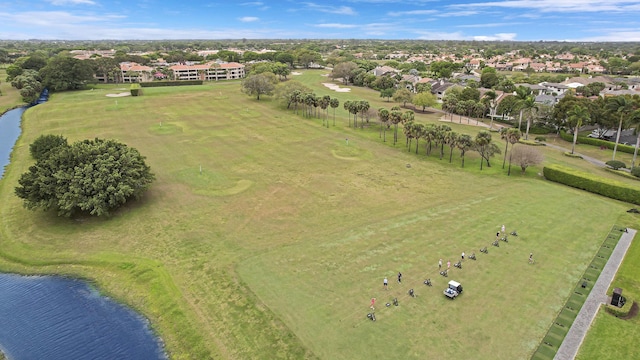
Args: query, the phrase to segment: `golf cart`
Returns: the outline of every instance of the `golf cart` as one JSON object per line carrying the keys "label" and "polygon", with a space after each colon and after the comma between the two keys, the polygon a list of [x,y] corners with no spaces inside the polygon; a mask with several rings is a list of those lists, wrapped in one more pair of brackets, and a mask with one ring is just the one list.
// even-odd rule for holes
{"label": "golf cart", "polygon": [[448,284],[448,288],[447,288],[443,291],[444,295],[452,299],[455,299],[463,290],[461,284],[455,281],[451,280]]}

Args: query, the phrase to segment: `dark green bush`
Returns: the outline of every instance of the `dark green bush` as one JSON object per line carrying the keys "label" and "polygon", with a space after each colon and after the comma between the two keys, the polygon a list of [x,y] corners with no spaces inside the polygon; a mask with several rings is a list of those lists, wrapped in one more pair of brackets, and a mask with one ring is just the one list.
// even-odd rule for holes
{"label": "dark green bush", "polygon": [[542,136],[536,136],[535,139],[535,141],[545,142],[546,141],[546,137]]}
{"label": "dark green bush", "polygon": [[31,156],[36,160],[40,160],[45,158],[49,153],[52,149],[57,148],[61,146],[68,146],[67,140],[64,136],[60,135],[55,135],[49,134],[39,136],[34,142],[30,144],[29,148]]}
{"label": "dark green bush", "polygon": [[142,95],[142,90],[140,84],[136,83],[131,85],[130,90],[132,96],[138,96]]}
{"label": "dark green bush", "polygon": [[144,82],[139,84],[144,88],[145,87],[153,87],[174,86],[197,85],[201,85],[203,84],[203,80],[178,80],[176,81],[162,81]]}
{"label": "dark green bush", "polygon": [[580,189],[618,200],[640,205],[640,188],[636,188],[621,182],[610,179],[598,177],[591,174],[575,170],[570,168],[557,165],[549,165],[544,167],[543,172],[546,179]]}
{"label": "dark green bush", "polygon": [[617,160],[610,160],[605,163],[605,164],[616,170],[620,169],[621,168],[626,168],[626,164],[624,162]]}
{"label": "dark green bush", "polygon": [[634,302],[631,298],[627,297],[627,301],[624,305],[624,306],[620,308],[616,306],[612,305],[608,303],[606,306],[606,311],[611,314],[615,316],[620,318],[628,316],[630,312]]}
{"label": "dark green bush", "polygon": [[631,169],[631,174],[637,177],[640,177],[640,167],[633,167],[635,168]]}

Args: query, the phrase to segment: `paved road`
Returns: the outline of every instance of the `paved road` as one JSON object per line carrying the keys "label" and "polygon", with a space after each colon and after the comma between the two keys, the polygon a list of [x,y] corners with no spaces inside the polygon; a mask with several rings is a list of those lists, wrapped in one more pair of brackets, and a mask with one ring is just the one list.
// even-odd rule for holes
{"label": "paved road", "polygon": [[[579,155],[585,160],[597,166],[604,167],[607,165],[603,161],[575,152],[575,154]],[[570,150],[560,146],[546,142],[546,146],[549,147],[566,152],[570,152]],[[625,169],[620,169],[630,173],[630,169],[624,168]]]}
{"label": "paved road", "polygon": [[569,330],[556,355],[554,360],[570,360],[574,359],[600,307],[600,305],[607,302],[608,298],[606,293],[630,245],[632,240],[636,233],[636,230],[628,229],[628,233],[624,233],[616,246],[584,304]]}

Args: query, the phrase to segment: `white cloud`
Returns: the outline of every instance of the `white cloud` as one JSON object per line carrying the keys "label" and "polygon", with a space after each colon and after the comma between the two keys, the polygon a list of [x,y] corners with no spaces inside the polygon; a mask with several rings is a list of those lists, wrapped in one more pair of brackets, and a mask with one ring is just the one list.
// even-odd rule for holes
{"label": "white cloud", "polygon": [[306,8],[313,10],[328,13],[343,15],[354,15],[358,14],[350,7],[346,6],[334,6],[320,5],[310,2],[302,3],[308,7]]}
{"label": "white cloud", "polygon": [[400,16],[404,16],[423,15],[430,15],[435,14],[439,11],[435,10],[408,10],[410,11],[406,11],[388,12],[387,15],[390,16],[396,17]]}
{"label": "white cloud", "polygon": [[473,40],[482,41],[514,41],[517,35],[516,33],[498,33],[491,36],[473,36],[472,38]]}
{"label": "white cloud", "polygon": [[519,25],[525,24],[526,23],[518,22],[501,22],[499,23],[490,23],[472,24],[458,25],[455,27],[462,28],[478,28],[497,27],[505,27]]}
{"label": "white cloud", "polygon": [[89,0],[46,0],[53,5],[57,6],[74,5],[82,4],[91,5],[96,5],[95,1]]}
{"label": "white cloud", "polygon": [[358,26],[356,25],[349,24],[331,23],[321,23],[323,24],[318,24],[314,25],[315,27],[326,28],[334,28],[341,29],[354,28]]}
{"label": "white cloud", "polygon": [[450,32],[428,31],[417,31],[414,33],[418,34],[417,39],[424,40],[464,40],[464,35],[460,32]]}
{"label": "white cloud", "polygon": [[523,9],[534,9],[543,12],[575,12],[579,13],[590,12],[627,12],[640,9],[640,0],[510,0],[506,1],[478,2],[477,3],[459,4],[450,5],[449,8],[487,8],[491,7],[500,8]]}
{"label": "white cloud", "polygon": [[100,22],[108,22],[126,17],[118,15],[107,15],[103,16],[89,15],[76,15],[63,11],[35,11],[33,12],[11,13],[0,13],[1,23],[22,24],[32,26],[36,26],[51,27],[55,28],[63,26],[78,24],[85,24],[89,25]]}
{"label": "white cloud", "polygon": [[470,11],[460,11],[448,12],[435,15],[435,16],[440,17],[447,17],[468,16],[475,15],[479,13],[478,11],[474,11],[468,10]]}
{"label": "white cloud", "polygon": [[257,17],[246,16],[244,17],[238,18],[239,21],[247,23],[248,22],[254,22],[259,20],[259,18]]}
{"label": "white cloud", "polygon": [[245,6],[261,6],[265,4],[262,2],[245,2],[238,5]]}

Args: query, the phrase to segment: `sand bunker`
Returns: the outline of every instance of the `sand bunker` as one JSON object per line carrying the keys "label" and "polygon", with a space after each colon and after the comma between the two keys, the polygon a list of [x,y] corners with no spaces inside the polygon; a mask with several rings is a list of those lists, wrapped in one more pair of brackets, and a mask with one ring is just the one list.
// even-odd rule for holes
{"label": "sand bunker", "polygon": [[131,92],[120,92],[122,93],[114,94],[106,94],[107,97],[123,97],[132,95],[129,93]]}
{"label": "sand bunker", "polygon": [[352,90],[349,88],[342,88],[338,85],[331,83],[323,83],[323,85],[330,89],[335,91],[338,92],[349,92]]}
{"label": "sand bunker", "polygon": [[294,72],[296,71],[292,72],[291,71],[291,75],[302,75],[302,73],[298,72]]}

